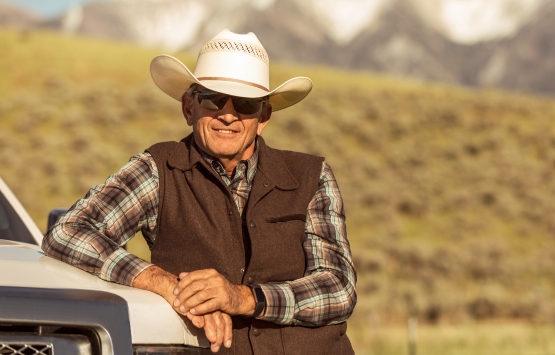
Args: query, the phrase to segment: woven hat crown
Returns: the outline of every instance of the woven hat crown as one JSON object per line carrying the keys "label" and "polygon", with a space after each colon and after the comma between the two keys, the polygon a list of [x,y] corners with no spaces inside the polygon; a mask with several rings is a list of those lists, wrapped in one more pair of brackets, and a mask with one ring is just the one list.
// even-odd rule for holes
{"label": "woven hat crown", "polygon": [[263,91],[255,95],[264,95],[264,91],[269,93],[269,63],[268,56],[265,50],[254,33],[250,33],[243,35],[233,33],[226,29],[222,31],[201,48],[195,69],[194,74],[200,82],[217,81],[221,83],[240,83]]}
{"label": "woven hat crown", "polygon": [[219,40],[212,40],[205,44],[200,50],[199,55],[210,52],[217,51],[236,51],[241,52],[245,54],[251,55],[263,61],[269,66],[269,59],[267,53],[263,47],[241,41],[233,40],[217,39]]}

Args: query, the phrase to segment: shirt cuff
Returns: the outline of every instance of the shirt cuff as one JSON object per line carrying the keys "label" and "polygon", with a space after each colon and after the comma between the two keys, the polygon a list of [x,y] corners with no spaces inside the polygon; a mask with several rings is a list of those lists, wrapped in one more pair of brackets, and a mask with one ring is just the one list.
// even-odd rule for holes
{"label": "shirt cuff", "polygon": [[154,265],[128,252],[122,248],[120,248],[111,254],[105,261],[100,271],[99,277],[104,280],[117,283],[128,286],[132,286],[134,279],[147,268]]}
{"label": "shirt cuff", "polygon": [[291,288],[288,284],[259,284],[260,287],[264,293],[266,300],[266,307],[264,312],[257,319],[284,325],[291,324],[294,318],[295,308],[295,296]]}

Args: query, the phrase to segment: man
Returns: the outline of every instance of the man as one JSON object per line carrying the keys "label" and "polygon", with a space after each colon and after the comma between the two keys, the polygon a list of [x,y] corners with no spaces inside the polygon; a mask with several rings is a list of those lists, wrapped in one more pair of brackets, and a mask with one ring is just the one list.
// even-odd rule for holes
{"label": "man", "polygon": [[[267,54],[254,34],[239,35],[224,29],[201,49],[194,74],[175,58],[165,55],[158,56],[151,62],[151,73],[154,81],[165,93],[180,101],[187,124],[193,127],[193,134],[178,142],[158,143],[135,157],[104,183],[96,186],[70,209],[47,234],[42,247],[46,254],[97,275],[102,279],[152,291],[164,297],[178,313],[189,318],[195,326],[204,328],[213,352],[244,354],[349,354],[353,351],[346,334],[346,322],[356,304],[355,281],[356,277],[346,236],[342,201],[332,170],[320,157],[269,148],[261,137],[273,111],[288,107],[302,100],[313,87],[310,79],[302,77],[292,78],[272,91],[268,90],[269,70]],[[125,251],[122,247],[140,229],[151,248],[153,265]]]}

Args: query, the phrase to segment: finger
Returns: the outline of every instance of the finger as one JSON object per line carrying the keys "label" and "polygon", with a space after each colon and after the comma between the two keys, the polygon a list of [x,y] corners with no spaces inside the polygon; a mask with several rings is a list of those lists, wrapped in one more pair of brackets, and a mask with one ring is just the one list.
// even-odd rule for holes
{"label": "finger", "polygon": [[233,334],[232,329],[233,328],[231,316],[225,313],[222,313],[223,318],[224,322],[224,346],[228,348],[230,348],[232,343],[232,338]]}
{"label": "finger", "polygon": [[212,345],[216,340],[216,327],[214,319],[212,314],[208,314],[208,315],[203,316],[204,320],[204,328],[206,337]]}
{"label": "finger", "polygon": [[[180,304],[199,291],[203,290],[208,287],[209,281],[205,279],[200,279],[192,282],[187,282],[187,286],[184,288],[179,290],[178,294],[175,297],[174,306],[179,303]],[[178,289],[176,286],[176,290]]]}
{"label": "finger", "polygon": [[189,286],[189,284],[197,280],[205,279],[220,274],[214,269],[205,269],[201,270],[198,270],[187,273],[184,272],[179,275],[180,280],[174,290],[174,295],[179,294],[185,288]]}
{"label": "finger", "polygon": [[214,294],[214,291],[207,290],[205,291],[201,291],[194,295],[183,303],[180,307],[180,311],[182,307],[192,314],[197,315],[201,315],[221,310],[222,306],[225,302],[227,298],[225,295]]}
{"label": "finger", "polygon": [[179,309],[182,313],[187,312],[192,308],[199,304],[203,303],[211,299],[216,297],[218,290],[217,288],[212,286],[207,280],[199,280],[192,283],[186,288],[178,294],[173,303],[174,308],[179,307]]}
{"label": "finger", "polygon": [[222,314],[219,312],[214,312],[213,314],[213,318],[215,322],[216,326],[216,340],[211,346],[212,353],[213,352],[217,352],[219,351],[223,341],[224,335],[224,322],[222,318]]}
{"label": "finger", "polygon": [[[231,315],[240,314],[248,303],[247,302],[247,298],[241,288],[247,286],[242,286],[234,285],[226,281],[227,285],[224,287],[208,287],[204,290],[199,291],[188,299],[183,304],[185,309],[195,315],[206,314],[218,310]],[[248,292],[250,293],[250,288]]]}
{"label": "finger", "polygon": [[189,313],[187,313],[187,315],[188,319],[192,322],[195,327],[199,328],[203,328],[204,326],[204,317],[202,316],[196,316]]}

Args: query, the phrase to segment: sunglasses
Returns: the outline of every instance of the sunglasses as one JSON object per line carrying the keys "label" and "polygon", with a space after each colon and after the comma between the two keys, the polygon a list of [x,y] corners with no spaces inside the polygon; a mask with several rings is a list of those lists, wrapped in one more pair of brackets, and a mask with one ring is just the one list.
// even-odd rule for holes
{"label": "sunglasses", "polygon": [[227,102],[229,98],[231,98],[235,111],[241,114],[250,115],[258,112],[267,99],[263,98],[249,98],[237,97],[208,90],[196,90],[191,93],[192,95],[197,94],[198,102],[203,107],[212,110],[221,110]]}

